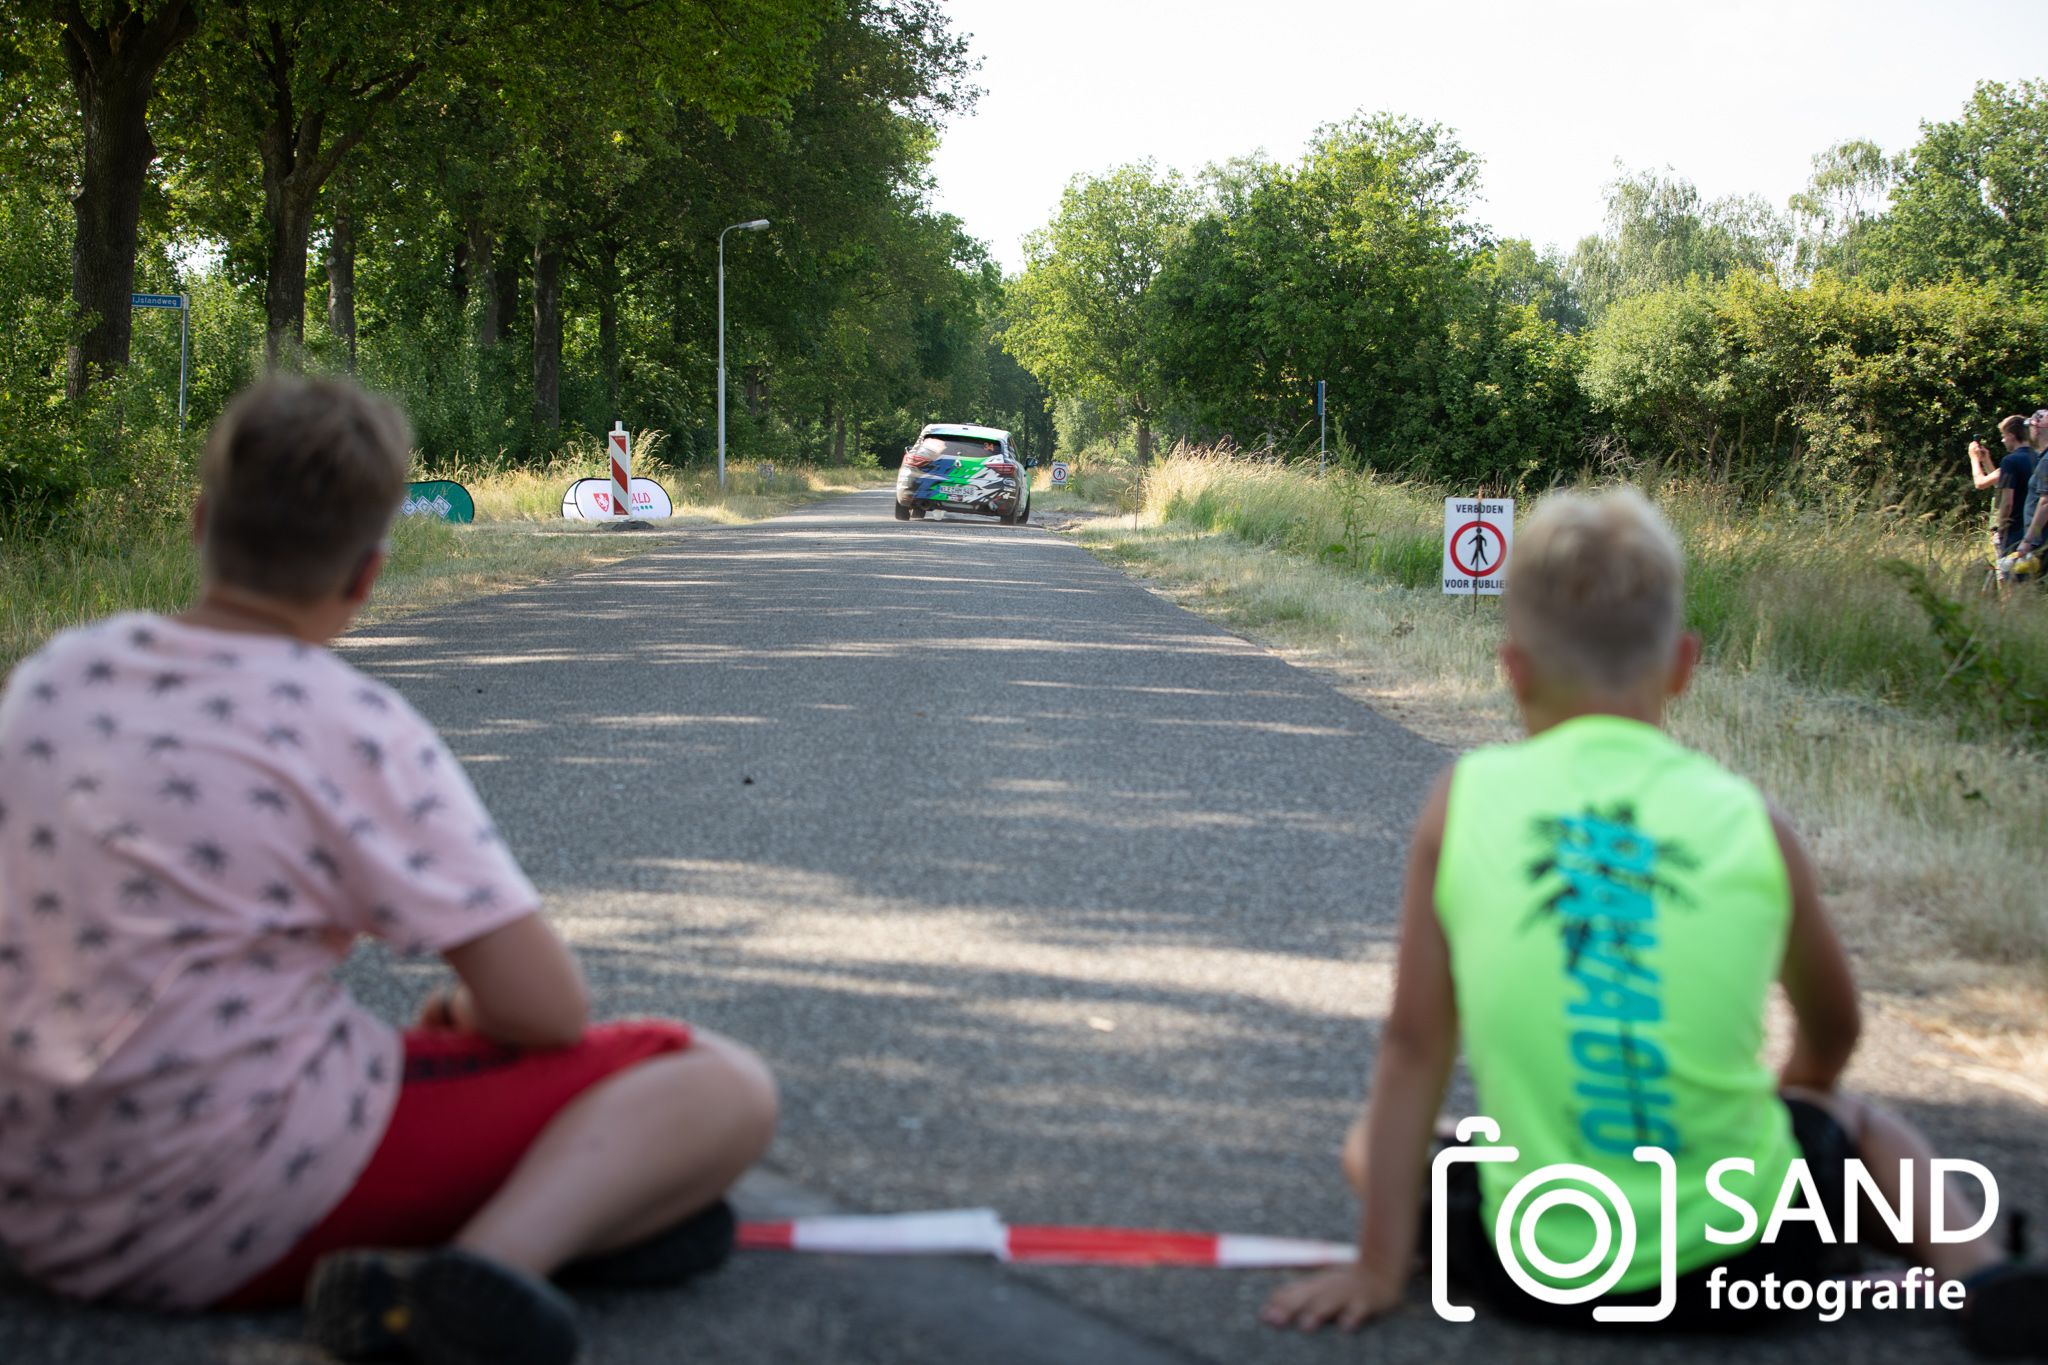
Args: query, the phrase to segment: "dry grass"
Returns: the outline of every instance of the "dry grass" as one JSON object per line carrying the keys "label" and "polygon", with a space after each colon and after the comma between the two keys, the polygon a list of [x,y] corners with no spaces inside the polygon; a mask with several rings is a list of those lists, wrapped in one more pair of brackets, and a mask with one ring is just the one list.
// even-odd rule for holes
{"label": "dry grass", "polygon": [[[719,490],[715,470],[707,467],[677,468],[663,459],[664,435],[657,431],[642,431],[634,437],[634,474],[658,481],[672,496],[675,518],[686,524],[729,524],[760,520],[820,494],[874,486],[888,476],[874,468],[777,467],[770,473],[759,462],[729,462],[725,490]],[[562,495],[575,479],[600,476],[606,468],[601,449],[595,445],[571,451],[545,465],[507,469],[455,466],[435,470],[432,476],[455,479],[469,487],[476,502],[479,522],[530,522],[560,524]]]}
{"label": "dry grass", "polygon": [[[1670,725],[1679,738],[1752,778],[1808,834],[1833,908],[1872,985],[1940,999],[1939,1014],[2030,1031],[2043,1016],[2048,920],[2040,896],[2048,774],[2039,752],[2007,739],[1959,739],[1955,716],[1939,697],[1894,694],[1923,678],[1926,623],[1882,578],[1820,583],[1798,573],[1800,557],[1890,551],[1960,577],[1975,570],[1966,550],[1951,551],[1918,526],[1832,524],[1824,550],[1802,537],[1791,510],[1733,518],[1686,489],[1657,490],[1686,539],[1695,567],[1693,612],[1716,643],[1692,693],[1675,708]],[[1076,524],[1083,545],[1148,577],[1170,596],[1314,667],[1405,724],[1455,749],[1514,736],[1518,724],[1493,660],[1500,632],[1497,603],[1444,597],[1438,590],[1441,493],[1362,478],[1333,497],[1296,471],[1179,455],[1153,468],[1125,507]],[[2031,603],[2039,630],[2048,603]]]}
{"label": "dry grass", "polygon": [[[650,543],[649,539],[608,534],[600,527],[561,519],[561,493],[570,481],[600,468],[595,449],[540,470],[435,470],[465,483],[477,503],[478,521],[465,527],[406,517],[394,528],[392,556],[362,619],[368,624],[513,588],[623,558]],[[0,534],[0,674],[62,628],[123,610],[174,611],[189,602],[197,586],[196,566],[184,524],[160,509],[151,514],[87,515],[64,527],[35,534]],[[635,464],[671,491],[678,525],[700,525],[757,521],[829,493],[873,485],[883,477],[875,470],[787,468],[764,480],[757,466],[731,467],[723,497],[711,472],[677,471],[660,464],[658,435],[640,437],[652,458]],[[182,503],[190,494],[182,489],[165,500]]]}

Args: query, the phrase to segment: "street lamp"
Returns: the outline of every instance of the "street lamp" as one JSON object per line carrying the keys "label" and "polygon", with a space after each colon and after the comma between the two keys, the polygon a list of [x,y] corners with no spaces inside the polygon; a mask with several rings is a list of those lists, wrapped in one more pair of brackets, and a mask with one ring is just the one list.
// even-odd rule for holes
{"label": "street lamp", "polygon": [[724,240],[726,233],[736,230],[747,231],[761,231],[771,226],[768,219],[756,219],[724,227],[718,238],[718,364],[717,387],[717,462],[718,486],[722,492],[725,484],[726,411],[725,333],[724,318]]}

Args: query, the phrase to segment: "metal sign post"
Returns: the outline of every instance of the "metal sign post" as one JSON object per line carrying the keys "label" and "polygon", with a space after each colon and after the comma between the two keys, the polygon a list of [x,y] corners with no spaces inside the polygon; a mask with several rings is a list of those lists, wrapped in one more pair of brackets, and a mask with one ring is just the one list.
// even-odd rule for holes
{"label": "metal sign post", "polygon": [[1326,380],[1317,380],[1316,407],[1319,420],[1319,473],[1326,473],[1327,463],[1326,436],[1327,423],[1326,412]]}
{"label": "metal sign post", "polygon": [[187,377],[188,373],[190,300],[188,294],[165,294],[131,293],[131,307],[146,309],[177,309],[180,315],[180,364],[177,401],[177,409],[180,435],[184,435],[187,409]]}

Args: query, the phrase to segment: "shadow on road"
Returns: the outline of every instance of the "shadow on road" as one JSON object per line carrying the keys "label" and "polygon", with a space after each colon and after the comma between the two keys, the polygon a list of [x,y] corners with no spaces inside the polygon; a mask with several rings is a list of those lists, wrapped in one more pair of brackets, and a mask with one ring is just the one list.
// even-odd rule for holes
{"label": "shadow on road", "polygon": [[[599,572],[396,623],[348,642],[350,661],[395,684],[445,731],[585,961],[605,1014],[678,1013],[760,1045],[782,1077],[786,1109],[774,1167],[849,1207],[879,1210],[994,1204],[1015,1220],[1126,1223],[1348,1238],[1353,1215],[1333,1173],[1334,1147],[1361,1093],[1390,984],[1394,906],[1407,825],[1443,753],[1258,649],[1150,596],[1071,546],[1035,531],[971,522],[893,523],[883,495],[862,495],[758,527],[706,531]],[[947,1359],[850,1308],[863,1340],[791,1301],[850,1302],[891,1269],[752,1260],[692,1294],[617,1308],[599,1329],[605,1360],[671,1360],[663,1333],[715,1313],[728,1359]],[[1250,1318],[1273,1277],[1185,1272],[1031,1271],[1028,1280],[1187,1359],[1278,1362],[1350,1357],[1357,1345],[1276,1337]],[[1421,1309],[1373,1333],[1382,1359],[1700,1360],[1725,1354],[1693,1343],[1518,1334],[1494,1323],[1452,1329]],[[2037,1190],[2048,1163],[2030,1114],[1975,1100],[1915,1109],[1954,1148]],[[1742,1346],[1745,1360],[1924,1360],[1950,1344],[1935,1325],[1873,1322]],[[350,966],[351,985],[398,1019],[432,974],[371,950]],[[56,1361],[79,1316],[0,1296],[15,1333]],[[279,1324],[273,1318],[191,1328],[238,1361]]]}

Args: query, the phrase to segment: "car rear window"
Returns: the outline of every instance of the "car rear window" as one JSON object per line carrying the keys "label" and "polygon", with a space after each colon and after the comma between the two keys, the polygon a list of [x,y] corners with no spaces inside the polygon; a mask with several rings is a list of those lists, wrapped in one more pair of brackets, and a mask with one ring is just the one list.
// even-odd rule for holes
{"label": "car rear window", "polygon": [[930,456],[964,458],[985,458],[998,455],[1002,452],[998,442],[958,436],[931,435],[924,438],[919,447],[922,452]]}

